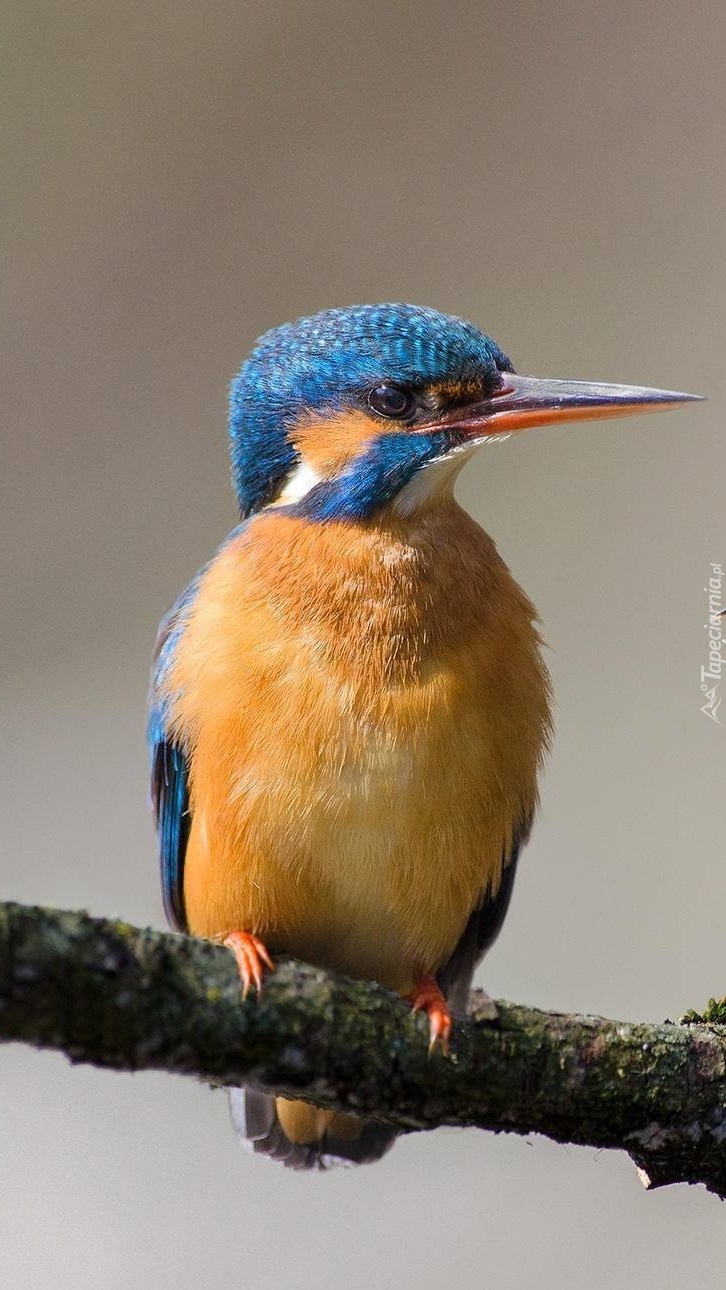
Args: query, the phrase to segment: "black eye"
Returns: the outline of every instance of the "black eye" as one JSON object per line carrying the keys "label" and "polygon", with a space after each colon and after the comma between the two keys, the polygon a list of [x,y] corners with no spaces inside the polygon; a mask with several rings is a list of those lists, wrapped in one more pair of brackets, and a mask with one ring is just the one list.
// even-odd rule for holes
{"label": "black eye", "polygon": [[368,400],[369,407],[378,414],[388,418],[405,419],[411,416],[416,406],[415,397],[411,391],[393,384],[383,384],[369,391]]}

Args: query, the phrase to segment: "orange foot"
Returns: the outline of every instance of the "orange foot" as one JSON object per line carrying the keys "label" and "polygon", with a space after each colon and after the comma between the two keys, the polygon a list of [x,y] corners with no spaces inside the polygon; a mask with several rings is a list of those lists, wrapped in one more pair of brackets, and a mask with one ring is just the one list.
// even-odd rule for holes
{"label": "orange foot", "polygon": [[246,998],[253,982],[258,996],[262,990],[264,967],[274,972],[274,964],[264,943],[254,934],[244,931],[234,931],[223,940],[223,944],[234,954],[243,988],[243,998]]}
{"label": "orange foot", "polygon": [[430,1032],[429,1053],[431,1054],[439,1043],[443,1053],[447,1056],[449,1049],[449,1042],[452,1026],[452,1017],[444,997],[435,979],[432,975],[422,977],[414,991],[406,997],[411,1003],[413,1012],[424,1011],[429,1018]]}

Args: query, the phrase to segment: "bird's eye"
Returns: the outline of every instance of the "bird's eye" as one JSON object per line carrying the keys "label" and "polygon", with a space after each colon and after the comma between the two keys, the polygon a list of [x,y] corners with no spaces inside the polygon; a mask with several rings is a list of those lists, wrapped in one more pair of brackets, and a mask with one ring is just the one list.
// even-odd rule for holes
{"label": "bird's eye", "polygon": [[415,409],[416,403],[414,394],[409,390],[393,384],[382,384],[369,391],[368,400],[369,407],[376,413],[387,418],[406,419],[410,417]]}

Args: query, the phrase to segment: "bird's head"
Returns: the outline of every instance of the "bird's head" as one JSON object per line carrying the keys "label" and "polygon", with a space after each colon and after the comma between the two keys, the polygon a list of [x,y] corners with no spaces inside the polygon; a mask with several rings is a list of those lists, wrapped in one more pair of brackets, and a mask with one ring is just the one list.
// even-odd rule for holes
{"label": "bird's head", "polygon": [[315,520],[362,520],[389,504],[405,515],[450,495],[455,475],[473,451],[486,442],[529,427],[556,421],[610,417],[665,408],[697,396],[651,389],[516,376],[511,363],[494,341],[467,321],[403,303],[330,310],[269,331],[259,341],[231,388],[230,429],[233,476],[242,517],[275,503]]}

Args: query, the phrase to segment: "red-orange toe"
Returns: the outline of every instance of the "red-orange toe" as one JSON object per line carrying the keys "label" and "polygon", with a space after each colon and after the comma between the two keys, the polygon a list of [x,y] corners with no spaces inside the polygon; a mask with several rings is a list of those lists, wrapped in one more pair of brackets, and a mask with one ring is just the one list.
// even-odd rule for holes
{"label": "red-orange toe", "polygon": [[223,944],[234,954],[243,988],[243,998],[246,998],[250,988],[254,984],[257,994],[261,993],[265,968],[274,972],[274,963],[264,943],[254,934],[244,931],[234,931],[223,940]]}
{"label": "red-orange toe", "polygon": [[413,1012],[424,1011],[429,1019],[430,1032],[429,1051],[430,1055],[439,1044],[444,1055],[448,1055],[450,1038],[452,1027],[452,1017],[445,999],[434,977],[429,975],[422,978],[413,992],[408,996]]}

